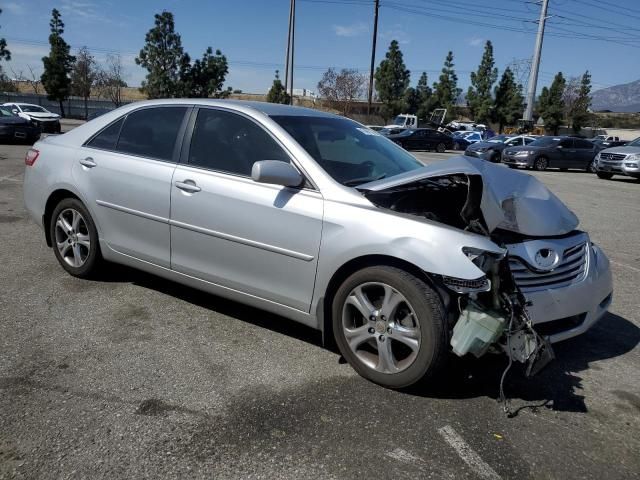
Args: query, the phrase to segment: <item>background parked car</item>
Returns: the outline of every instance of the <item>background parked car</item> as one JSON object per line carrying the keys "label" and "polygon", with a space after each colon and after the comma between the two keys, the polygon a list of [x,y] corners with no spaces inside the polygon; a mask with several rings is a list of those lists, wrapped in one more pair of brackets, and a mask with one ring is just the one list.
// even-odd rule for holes
{"label": "background parked car", "polygon": [[40,128],[29,121],[14,114],[6,107],[0,107],[0,139],[4,142],[20,142],[33,143],[39,139],[40,135]]}
{"label": "background parked car", "polygon": [[623,140],[608,140],[596,139],[592,139],[591,142],[595,145],[601,150],[603,149],[621,146],[623,146],[630,142]]}
{"label": "background parked car", "polygon": [[577,169],[591,171],[593,161],[598,151],[597,147],[593,143],[581,138],[558,136],[560,137],[546,136],[538,139],[526,146],[507,148],[503,151],[502,162],[513,168],[522,166],[539,170],[545,170],[549,168],[558,168],[562,170],[570,169]]}
{"label": "background parked car", "polygon": [[465,150],[470,145],[474,143],[480,142],[484,140],[481,132],[473,131],[475,132],[466,132],[459,136],[454,138],[453,150]]}
{"label": "background parked car", "polygon": [[508,147],[524,146],[528,145],[534,141],[536,137],[526,136],[498,135],[486,141],[474,143],[468,146],[465,152],[465,155],[479,158],[496,163],[500,163],[503,150]]}
{"label": "background parked car", "polygon": [[5,103],[4,106],[9,108],[15,114],[38,125],[43,133],[61,133],[60,119],[60,115],[53,113],[38,105],[23,103]]}
{"label": "background parked car", "polygon": [[615,175],[623,175],[635,178],[640,180],[640,136],[626,145],[606,149],[599,152],[594,161],[595,170],[599,178],[606,179],[610,179]]}
{"label": "background parked car", "polygon": [[421,128],[419,129],[407,129],[397,134],[386,135],[388,138],[404,148],[408,150],[420,149],[421,150],[435,150],[441,153],[448,149],[453,148],[453,140],[450,136],[432,129]]}

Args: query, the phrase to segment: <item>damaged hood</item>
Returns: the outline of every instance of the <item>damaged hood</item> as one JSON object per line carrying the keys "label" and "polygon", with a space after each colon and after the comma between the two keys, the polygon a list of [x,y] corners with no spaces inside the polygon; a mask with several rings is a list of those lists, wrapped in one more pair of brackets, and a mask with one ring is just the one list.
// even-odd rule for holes
{"label": "damaged hood", "polygon": [[483,185],[480,208],[489,231],[501,229],[532,236],[547,236],[562,235],[570,232],[578,226],[579,220],[573,212],[541,182],[531,175],[507,168],[503,166],[468,157],[459,156],[385,179],[362,184],[356,188],[361,191],[379,192],[404,186],[409,186],[422,180],[456,174],[481,176]]}

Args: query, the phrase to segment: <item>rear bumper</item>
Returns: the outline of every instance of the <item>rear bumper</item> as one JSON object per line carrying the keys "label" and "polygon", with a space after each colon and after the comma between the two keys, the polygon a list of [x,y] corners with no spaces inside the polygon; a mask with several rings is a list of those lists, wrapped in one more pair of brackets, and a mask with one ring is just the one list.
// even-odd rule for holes
{"label": "rear bumper", "polygon": [[603,251],[593,244],[589,244],[587,271],[583,279],[577,283],[561,288],[552,288],[523,294],[529,302],[528,311],[535,328],[553,343],[565,340],[584,333],[596,323],[606,312],[612,301],[613,285],[609,262]]}

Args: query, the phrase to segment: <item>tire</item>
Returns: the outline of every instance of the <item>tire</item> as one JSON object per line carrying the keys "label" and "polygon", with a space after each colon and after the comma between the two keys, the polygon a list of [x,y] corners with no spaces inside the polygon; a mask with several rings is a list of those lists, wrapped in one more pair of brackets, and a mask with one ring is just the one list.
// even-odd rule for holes
{"label": "tire", "polygon": [[588,164],[586,168],[586,172],[591,173],[597,173],[596,161],[594,160]]}
{"label": "tire", "polygon": [[462,150],[461,145],[456,142],[454,142],[453,149],[453,150],[458,151]]}
{"label": "tire", "polygon": [[598,178],[602,179],[609,180],[613,177],[614,174],[609,172],[603,172],[597,171],[599,172],[596,172]]}
{"label": "tire", "polygon": [[[385,387],[394,389],[407,387],[435,374],[440,370],[448,355],[444,308],[440,298],[424,281],[398,268],[386,266],[374,266],[357,271],[345,280],[338,290],[333,300],[332,313],[334,335],[338,347],[343,356],[361,376]],[[382,297],[399,301],[385,313]],[[368,300],[359,302],[358,298]]]}
{"label": "tire", "polygon": [[81,278],[89,278],[95,275],[102,261],[98,240],[98,233],[90,214],[80,200],[73,198],[67,198],[60,201],[53,211],[50,222],[50,236],[55,256],[62,267],[73,276]]}
{"label": "tire", "polygon": [[490,160],[493,163],[501,163],[501,154],[500,152],[496,152],[491,155]]}
{"label": "tire", "polygon": [[443,153],[446,151],[446,147],[445,147],[444,143],[438,143],[436,147],[436,151],[439,153]]}
{"label": "tire", "polygon": [[534,162],[533,168],[537,171],[543,171],[547,169],[549,165],[548,159],[545,157],[538,157]]}

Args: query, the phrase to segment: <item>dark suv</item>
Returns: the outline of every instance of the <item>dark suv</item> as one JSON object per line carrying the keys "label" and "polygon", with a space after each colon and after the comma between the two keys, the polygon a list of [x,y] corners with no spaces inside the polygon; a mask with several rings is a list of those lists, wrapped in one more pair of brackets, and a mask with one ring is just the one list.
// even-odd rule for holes
{"label": "dark suv", "polygon": [[545,136],[538,139],[526,146],[508,148],[503,151],[502,162],[513,168],[521,166],[538,170],[545,170],[549,168],[558,168],[562,170],[571,169],[577,169],[591,171],[593,161],[599,150],[593,143],[581,138],[562,136]]}

